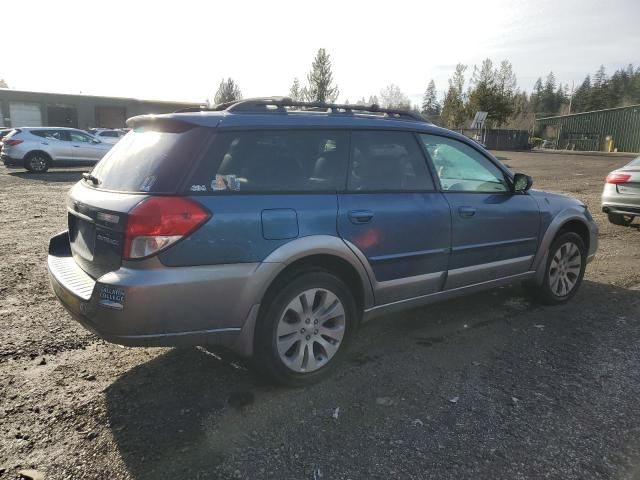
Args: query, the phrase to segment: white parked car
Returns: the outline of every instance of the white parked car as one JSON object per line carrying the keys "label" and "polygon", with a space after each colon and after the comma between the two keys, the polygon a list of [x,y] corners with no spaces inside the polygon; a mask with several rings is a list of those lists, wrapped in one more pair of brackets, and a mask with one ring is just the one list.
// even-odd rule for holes
{"label": "white parked car", "polygon": [[58,127],[21,127],[15,129],[2,139],[2,148],[0,156],[5,166],[22,166],[31,172],[40,173],[47,171],[49,167],[69,165],[77,165],[97,163],[113,146],[82,130]]}
{"label": "white parked car", "polygon": [[126,133],[125,131],[118,129],[98,128],[94,128],[87,131],[92,134],[98,138],[102,141],[106,143],[113,144],[117,143]]}

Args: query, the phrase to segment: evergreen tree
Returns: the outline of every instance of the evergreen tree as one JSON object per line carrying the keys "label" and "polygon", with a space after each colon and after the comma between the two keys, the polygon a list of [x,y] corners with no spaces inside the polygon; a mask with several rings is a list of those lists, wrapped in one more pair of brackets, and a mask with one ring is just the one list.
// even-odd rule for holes
{"label": "evergreen tree", "polygon": [[436,117],[440,115],[441,107],[437,99],[437,93],[435,83],[433,79],[431,79],[425,92],[423,97],[422,108],[421,113],[428,117]]}
{"label": "evergreen tree", "polygon": [[538,111],[546,115],[552,115],[556,114],[559,106],[557,102],[556,91],[556,79],[554,74],[550,71],[546,79],[539,103],[539,107]]}
{"label": "evergreen tree", "polygon": [[449,87],[446,93],[442,106],[441,121],[446,128],[457,128],[462,126],[467,117],[465,107],[463,90],[465,82],[464,73],[468,67],[462,64],[457,64],[456,69],[453,75],[449,80]]}
{"label": "evergreen tree", "polygon": [[367,103],[369,105],[379,105],[379,101],[377,96],[375,95],[371,96],[369,96],[369,99]]}
{"label": "evergreen tree", "polygon": [[216,93],[214,99],[215,104],[225,103],[242,99],[242,94],[236,82],[231,78],[226,79],[228,80],[222,79],[222,80]]}
{"label": "evergreen tree", "polygon": [[474,67],[474,73],[471,80],[471,87],[468,98],[467,109],[469,116],[473,116],[478,111],[488,112],[488,120],[491,125],[499,127],[506,123],[513,111],[513,90],[515,86],[515,77],[508,62],[504,61],[499,69],[494,69],[492,61],[487,58],[483,62],[480,68]]}
{"label": "evergreen tree", "polygon": [[541,107],[541,102],[543,94],[543,86],[541,77],[539,76],[534,85],[532,93],[530,99],[531,107],[534,112],[539,112]]}
{"label": "evergreen tree", "polygon": [[297,77],[294,80],[289,92],[289,96],[292,100],[297,101],[302,101],[303,99],[303,92],[299,81]]}
{"label": "evergreen tree", "polygon": [[307,76],[308,86],[306,90],[306,97],[308,101],[315,102],[319,102],[334,103],[339,94],[338,86],[333,84],[333,78],[331,66],[330,55],[326,53],[325,48],[320,48],[316,56],[313,61],[311,70]]}
{"label": "evergreen tree", "polygon": [[574,94],[572,100],[572,112],[578,113],[579,112],[583,112],[588,110],[590,106],[591,90],[591,80],[588,74],[582,83],[576,90]]}

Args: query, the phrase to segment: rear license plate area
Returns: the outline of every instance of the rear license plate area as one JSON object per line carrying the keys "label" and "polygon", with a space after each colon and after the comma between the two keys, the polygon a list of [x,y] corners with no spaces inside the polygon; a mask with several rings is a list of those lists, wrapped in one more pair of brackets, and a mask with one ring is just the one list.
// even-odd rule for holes
{"label": "rear license plate area", "polygon": [[89,260],[93,260],[93,256],[95,248],[95,224],[85,221],[73,215],[69,214],[69,230],[70,242],[72,247],[72,251],[83,258]]}

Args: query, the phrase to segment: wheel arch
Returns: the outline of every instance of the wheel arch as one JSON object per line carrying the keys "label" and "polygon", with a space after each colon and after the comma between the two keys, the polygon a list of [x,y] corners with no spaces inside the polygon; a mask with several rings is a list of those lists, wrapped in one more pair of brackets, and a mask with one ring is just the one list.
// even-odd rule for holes
{"label": "wheel arch", "polygon": [[583,212],[576,208],[570,208],[559,213],[548,226],[540,242],[538,250],[532,264],[532,270],[536,270],[536,284],[542,284],[549,249],[555,238],[562,233],[567,232],[575,232],[581,237],[585,244],[587,252],[589,252],[591,239],[590,234],[590,230]]}
{"label": "wheel arch", "polygon": [[282,281],[299,270],[310,268],[321,268],[333,273],[343,280],[353,293],[359,313],[374,305],[373,289],[367,270],[358,257],[342,239],[328,235],[319,235],[299,238],[281,246],[269,255],[262,263],[267,264],[276,264],[280,267],[273,270],[267,281],[264,282],[261,289],[236,342],[232,349],[244,356],[251,356],[253,352],[256,323],[266,299],[278,288]]}
{"label": "wheel arch", "polygon": [[52,161],[52,157],[49,153],[44,150],[39,149],[35,149],[30,151],[24,155],[23,159],[26,160],[36,154],[41,154],[47,157],[48,161],[51,162]]}
{"label": "wheel arch", "polygon": [[283,267],[278,269],[269,281],[267,287],[262,294],[263,299],[278,280],[299,269],[318,267],[327,270],[335,274],[344,281],[354,294],[359,308],[363,309],[371,307],[374,303],[373,290],[367,270],[353,250],[340,238],[327,235],[320,235],[300,238],[292,241],[275,250],[265,259],[263,263],[280,263]]}

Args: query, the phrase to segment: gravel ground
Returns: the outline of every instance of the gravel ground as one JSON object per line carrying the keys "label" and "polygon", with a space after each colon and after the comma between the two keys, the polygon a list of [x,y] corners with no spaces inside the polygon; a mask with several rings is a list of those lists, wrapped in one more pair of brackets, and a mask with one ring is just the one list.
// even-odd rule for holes
{"label": "gravel ground", "polygon": [[36,176],[0,167],[0,478],[14,479],[22,469],[37,469],[49,479],[190,479],[221,478],[255,479],[522,478],[640,478],[640,230],[609,225],[598,209],[603,175],[629,161],[623,157],[501,152],[497,155],[515,170],[533,175],[535,187],[572,194],[588,204],[601,228],[600,249],[596,260],[589,265],[582,289],[570,304],[555,308],[532,304],[520,286],[509,287],[376,320],[362,327],[343,367],[329,380],[307,389],[282,389],[269,386],[249,372],[241,359],[203,349],[125,349],[99,340],[75,324],[54,299],[46,280],[45,263],[48,237],[65,228],[64,196],[82,170],[64,170]]}

